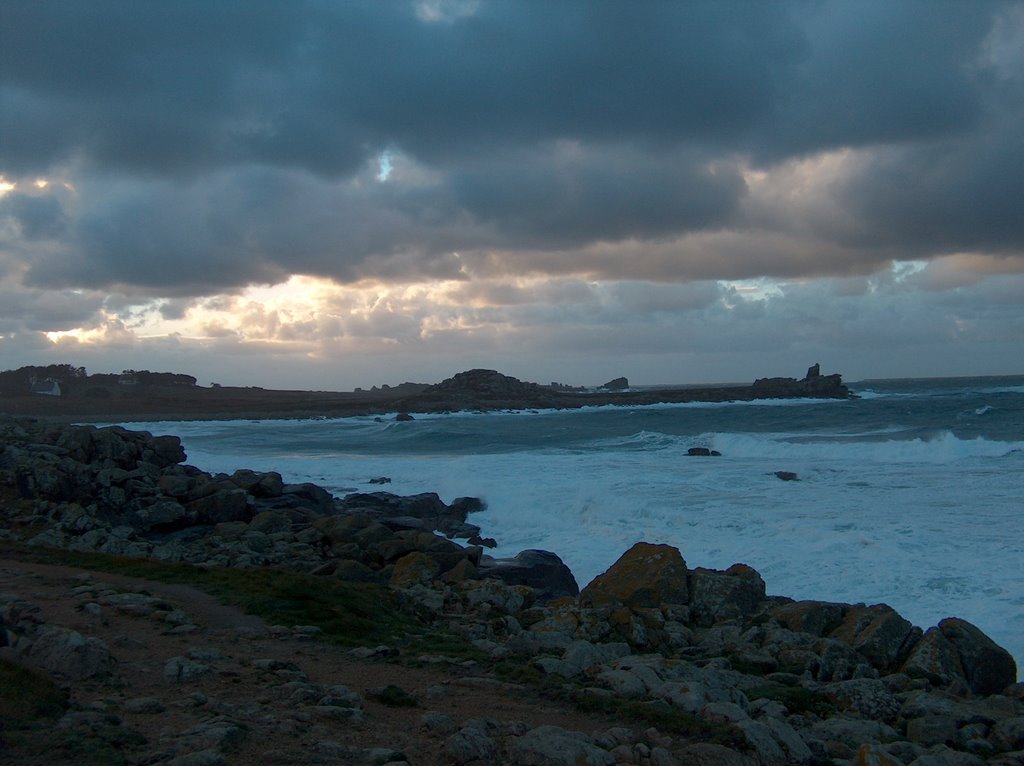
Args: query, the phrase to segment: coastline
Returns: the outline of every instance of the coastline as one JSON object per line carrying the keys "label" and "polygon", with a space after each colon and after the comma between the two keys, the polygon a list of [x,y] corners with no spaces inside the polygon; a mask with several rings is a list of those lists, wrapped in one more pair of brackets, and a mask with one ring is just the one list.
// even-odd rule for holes
{"label": "coastline", "polygon": [[[492,558],[468,515],[484,508],[478,498],[458,497],[448,506],[432,493],[408,496],[369,491],[336,498],[316,484],[287,484],[272,470],[211,474],[186,465],[179,437],[0,419],[5,461],[0,466],[0,502],[6,521],[0,552],[18,562],[84,566],[88,575],[61,570],[81,608],[38,620],[34,599],[56,600],[18,570],[2,612],[3,657],[71,684],[73,704],[57,728],[85,725],[98,700],[139,730],[137,753],[147,759],[158,742],[182,760],[209,749],[209,710],[227,719],[232,738],[214,742],[216,763],[252,762],[258,742],[243,732],[270,722],[284,762],[300,762],[318,742],[343,740],[357,762],[371,762],[381,744],[461,766],[483,762],[568,763],[650,763],[651,741],[661,749],[657,763],[861,765],[872,763],[970,763],[1012,764],[1024,711],[1024,691],[1012,656],[970,622],[950,617],[923,631],[887,605],[802,600],[769,594],[759,571],[741,562],[722,570],[690,566],[674,546],[639,542],[582,589],[556,553],[528,549],[511,558]],[[190,589],[187,603],[172,604],[137,581],[127,593],[111,588],[105,571],[129,571],[201,587],[213,578],[236,589],[263,583],[284,622],[268,624],[247,620],[245,637],[203,627],[225,615]],[[387,717],[377,685],[385,663],[439,669],[428,681],[392,672],[398,695],[425,709],[420,721]],[[148,622],[163,665],[136,660],[155,653],[140,641],[129,646],[104,626],[117,611]],[[323,656],[336,663],[327,643],[308,644],[317,661],[300,670],[296,643],[321,637],[357,645],[330,678],[315,673]],[[560,728],[517,707],[510,724],[504,696],[533,695],[546,708],[558,705]],[[365,619],[355,627],[342,626],[331,604],[362,592]],[[476,709],[445,707],[445,700],[461,695],[460,683],[480,691],[475,702],[500,719],[479,721]],[[151,726],[135,711],[192,710],[171,728]],[[328,600],[299,619],[292,610],[314,591]],[[441,649],[415,643],[425,631],[436,631]],[[181,706],[181,689],[190,687],[200,702]],[[130,691],[113,699],[109,684],[127,681]],[[286,724],[299,704],[301,729]],[[89,648],[83,659],[64,646]],[[571,743],[569,759],[551,760]]]}
{"label": "coastline", "polygon": [[403,413],[429,413],[545,409],[573,409],[608,405],[627,406],[703,402],[752,401],[762,399],[830,398],[846,399],[851,396],[838,375],[810,375],[801,380],[790,378],[759,379],[752,384],[627,390],[567,391],[523,382],[490,370],[472,370],[411,394],[403,387],[347,392],[273,390],[251,387],[143,386],[124,389],[108,388],[101,397],[78,393],[63,396],[21,395],[0,398],[0,414],[16,417],[35,417],[58,423],[91,423],[217,420],[259,420],[349,417]]}

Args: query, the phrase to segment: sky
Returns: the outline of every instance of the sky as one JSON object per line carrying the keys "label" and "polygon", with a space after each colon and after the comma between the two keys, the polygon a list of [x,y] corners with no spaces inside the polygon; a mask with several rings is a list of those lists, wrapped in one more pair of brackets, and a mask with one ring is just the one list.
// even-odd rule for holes
{"label": "sky", "polygon": [[177,0],[165,3],[110,0],[4,0],[0,5],[0,369],[64,362],[96,372],[144,369],[190,373],[202,383],[330,390],[438,380],[480,366],[532,381],[595,384],[623,375],[636,384],[748,381],[768,375],[800,376],[813,362],[848,379],[1024,373],[1024,2],[977,0],[810,0],[657,2],[457,0]]}

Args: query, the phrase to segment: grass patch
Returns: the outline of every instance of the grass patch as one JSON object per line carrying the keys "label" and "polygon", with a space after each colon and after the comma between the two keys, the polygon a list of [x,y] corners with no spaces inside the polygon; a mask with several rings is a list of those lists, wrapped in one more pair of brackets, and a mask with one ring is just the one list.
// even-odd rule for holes
{"label": "grass patch", "polygon": [[769,684],[752,688],[746,691],[747,698],[753,701],[760,698],[777,701],[785,705],[790,714],[811,713],[823,718],[833,715],[836,711],[834,706],[823,694],[801,687]]}
{"label": "grass patch", "polygon": [[422,625],[418,631],[406,633],[404,647],[409,656],[405,658],[406,664],[422,665],[417,658],[421,656],[443,656],[455,662],[467,662],[485,663],[490,660],[490,655],[474,646],[470,641],[458,635],[442,629],[434,628],[424,631]]}
{"label": "grass patch", "polygon": [[27,724],[58,719],[68,707],[67,694],[42,674],[5,660],[0,660],[0,719],[6,724]]}
{"label": "grass patch", "polygon": [[388,685],[372,696],[377,702],[389,707],[414,707],[418,704],[416,699],[410,694],[400,687],[395,685]]}
{"label": "grass patch", "polygon": [[128,760],[125,753],[145,746],[145,739],[135,731],[116,723],[116,719],[101,721],[95,725],[65,729],[54,728],[54,722],[68,711],[68,695],[43,674],[5,660],[0,660],[0,749],[9,759],[4,763],[43,763],[55,765],[65,764],[79,766],[123,766]]}
{"label": "grass patch", "polygon": [[526,660],[520,659],[510,659],[506,658],[495,662],[491,667],[491,672],[502,682],[522,684],[541,689],[563,685],[566,680],[561,677],[545,673],[533,664],[533,657]]}
{"label": "grass patch", "polygon": [[[466,653],[471,646],[446,632],[428,627],[398,606],[386,586],[358,583],[270,568],[213,568],[106,554],[24,546],[5,542],[0,549],[5,554],[24,561],[64,565],[167,583],[181,583],[201,589],[226,604],[235,606],[272,624],[295,625],[312,625],[320,628],[325,639],[344,646],[363,646],[379,644],[399,645],[411,651],[443,647]],[[418,638],[409,642],[410,635]]]}

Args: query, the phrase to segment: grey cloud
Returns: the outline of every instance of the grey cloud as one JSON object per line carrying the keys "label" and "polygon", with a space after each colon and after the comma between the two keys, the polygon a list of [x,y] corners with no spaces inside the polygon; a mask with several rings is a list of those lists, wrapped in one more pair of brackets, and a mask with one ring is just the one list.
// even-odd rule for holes
{"label": "grey cloud", "polygon": [[1020,212],[1024,189],[1024,136],[1019,128],[1024,122],[1024,108],[1010,119],[966,140],[937,142],[919,146],[901,147],[878,153],[873,160],[844,182],[840,197],[871,224],[861,233],[866,244],[876,245],[883,237],[888,243],[897,244],[910,254],[925,255],[972,250],[986,252],[1021,253],[1024,248],[1024,216]]}
{"label": "grey cloud", "polygon": [[17,225],[21,237],[27,240],[56,239],[67,232],[68,220],[60,201],[52,196],[29,195],[22,193],[11,193],[0,198],[0,216],[9,215]]}
{"label": "grey cloud", "polygon": [[63,330],[84,325],[95,319],[104,304],[104,296],[98,293],[65,291],[29,291],[9,286],[0,288],[0,334],[30,331],[46,332]]}
{"label": "grey cloud", "polygon": [[578,246],[593,241],[661,237],[697,228],[716,228],[727,221],[745,187],[735,168],[723,168],[716,173],[707,167],[708,158],[677,150],[647,153],[626,147],[597,145],[560,147],[556,145],[525,153],[511,153],[453,172],[450,181],[456,199],[477,221],[495,226],[507,248]]}
{"label": "grey cloud", "polygon": [[[39,197],[18,202],[21,240],[6,244],[6,256],[28,264],[30,285],[105,288],[178,298],[284,279],[297,272],[354,280],[467,279],[467,270],[669,280],[869,273],[896,257],[929,257],[962,249],[1019,254],[1024,236],[1015,201],[1024,198],[1022,175],[1012,171],[1024,161],[1020,59],[1012,54],[1024,20],[1010,0],[953,0],[673,3],[570,2],[551,4],[479,2],[428,23],[418,3],[305,1],[245,3],[11,0],[0,25],[0,172],[28,177],[61,169],[73,174],[82,194],[73,213]],[[747,162],[768,170],[781,161],[843,146],[861,149],[866,159],[854,175],[828,190],[834,210],[849,210],[854,221],[840,221],[781,200],[752,222],[740,167]],[[403,155],[428,181],[376,184],[374,161],[384,149]]]}
{"label": "grey cloud", "polygon": [[774,121],[750,144],[756,153],[767,158],[814,152],[826,148],[925,140],[967,132],[983,114],[988,74],[979,63],[981,47],[992,29],[995,14],[1006,3],[980,2],[968,6],[957,0],[908,0],[898,3],[834,1],[804,5],[800,23],[808,49],[779,91]]}
{"label": "grey cloud", "polygon": [[564,138],[596,142],[628,139],[657,146],[691,142],[770,155],[946,134],[968,127],[978,111],[983,75],[970,67],[1001,3],[918,2],[722,3],[566,3],[541,5],[486,2],[451,24],[424,24],[411,3],[319,2],[216,4],[187,0],[154,6],[119,1],[87,4],[18,0],[5,6],[5,95],[18,110],[5,110],[9,145],[2,159],[44,169],[46,163],[78,153],[102,166],[161,173],[241,162],[291,163],[320,172],[348,175],[368,155],[391,143],[436,166],[458,165],[467,154]]}

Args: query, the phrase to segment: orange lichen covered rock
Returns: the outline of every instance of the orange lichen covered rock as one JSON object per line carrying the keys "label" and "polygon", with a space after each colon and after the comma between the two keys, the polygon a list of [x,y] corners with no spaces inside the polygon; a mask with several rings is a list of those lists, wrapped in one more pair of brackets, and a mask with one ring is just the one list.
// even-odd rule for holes
{"label": "orange lichen covered rock", "polygon": [[658,607],[664,604],[687,604],[689,595],[687,584],[687,566],[678,549],[669,545],[640,542],[628,550],[604,573],[593,580],[581,593],[581,602],[592,607],[619,604],[630,607]]}

